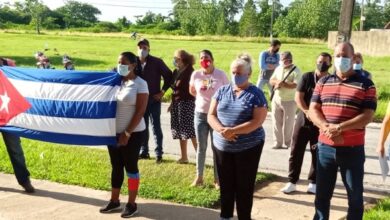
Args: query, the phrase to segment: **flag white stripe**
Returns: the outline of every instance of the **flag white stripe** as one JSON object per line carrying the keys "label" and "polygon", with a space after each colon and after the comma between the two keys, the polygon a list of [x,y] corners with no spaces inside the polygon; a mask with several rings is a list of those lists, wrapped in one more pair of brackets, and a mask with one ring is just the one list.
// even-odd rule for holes
{"label": "flag white stripe", "polygon": [[116,135],[115,127],[115,118],[101,119],[80,119],[57,117],[51,117],[39,115],[34,115],[25,113],[21,113],[9,121],[7,125],[45,132],[49,132],[67,134],[81,135],[100,136],[107,137]]}
{"label": "flag white stripe", "polygon": [[45,99],[67,101],[82,101],[99,102],[114,101],[116,94],[120,86],[89,85],[80,85],[57,83],[41,82],[27,81],[21,80],[9,79],[9,80],[21,94],[22,96],[30,98],[39,99]]}

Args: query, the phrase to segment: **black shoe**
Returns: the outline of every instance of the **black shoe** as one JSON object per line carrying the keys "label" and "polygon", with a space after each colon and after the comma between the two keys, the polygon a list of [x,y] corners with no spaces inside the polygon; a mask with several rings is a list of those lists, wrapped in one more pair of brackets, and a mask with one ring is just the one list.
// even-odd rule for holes
{"label": "black shoe", "polygon": [[27,181],[27,182],[20,185],[24,188],[25,192],[30,193],[34,193],[35,191],[35,189],[32,185],[30,181]]}
{"label": "black shoe", "polygon": [[138,213],[137,206],[137,205],[135,202],[134,205],[127,203],[124,210],[123,211],[121,215],[122,218],[129,218],[133,216],[137,213]]}
{"label": "black shoe", "polygon": [[156,163],[159,164],[163,162],[162,156],[157,156],[156,159]]}
{"label": "black shoe", "polygon": [[139,155],[139,159],[150,159],[150,157],[149,153],[144,153],[146,154],[142,153]]}
{"label": "black shoe", "polygon": [[118,201],[114,202],[110,200],[108,204],[104,207],[99,210],[101,214],[102,213],[109,213],[115,211],[120,210],[120,202]]}

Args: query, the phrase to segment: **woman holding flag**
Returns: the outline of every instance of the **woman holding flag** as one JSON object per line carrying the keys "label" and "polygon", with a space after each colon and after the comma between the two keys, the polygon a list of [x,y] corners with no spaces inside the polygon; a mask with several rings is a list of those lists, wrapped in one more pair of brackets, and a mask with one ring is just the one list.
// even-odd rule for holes
{"label": "woman holding flag", "polygon": [[124,178],[124,174],[123,169],[125,169],[128,179],[128,188],[129,194],[128,201],[120,217],[126,218],[130,217],[137,213],[137,205],[135,201],[138,191],[139,183],[138,157],[141,146],[146,134],[145,129],[146,128],[143,116],[145,112],[148,99],[148,89],[147,84],[144,80],[140,78],[136,72],[137,58],[132,52],[124,52],[119,56],[117,70],[118,74],[122,76],[122,83],[119,91],[117,95],[116,128],[118,142],[116,146],[108,146],[108,149],[112,167],[111,180],[112,189],[111,194],[111,198],[108,204],[104,207],[100,209],[100,213],[109,213],[120,208],[120,203],[119,199],[120,191]]}

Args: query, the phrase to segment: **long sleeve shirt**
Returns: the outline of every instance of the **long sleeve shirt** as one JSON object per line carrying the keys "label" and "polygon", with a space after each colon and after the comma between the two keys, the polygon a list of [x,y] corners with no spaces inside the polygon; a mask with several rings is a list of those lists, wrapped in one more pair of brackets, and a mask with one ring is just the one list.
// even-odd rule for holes
{"label": "long sleeve shirt", "polygon": [[163,78],[163,83],[162,90],[167,91],[169,88],[171,84],[172,78],[172,72],[167,66],[162,59],[149,55],[146,58],[146,63],[145,61],[144,66],[140,65],[141,71],[140,77],[146,81],[148,85],[149,95],[152,96],[159,93],[161,90],[161,78]]}

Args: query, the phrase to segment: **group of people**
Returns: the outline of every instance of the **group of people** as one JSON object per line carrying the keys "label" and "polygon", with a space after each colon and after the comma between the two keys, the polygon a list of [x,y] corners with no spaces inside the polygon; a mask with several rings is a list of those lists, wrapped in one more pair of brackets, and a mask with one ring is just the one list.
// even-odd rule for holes
{"label": "group of people", "polygon": [[[53,69],[55,68],[51,66],[51,63],[49,59],[43,52],[39,51],[37,53],[36,51],[34,58],[35,56],[36,62],[37,60],[36,67],[39,69]],[[74,64],[70,57],[69,56],[65,54],[62,59],[62,63],[65,70],[75,70]]]}
{"label": "group of people", "polygon": [[[127,203],[120,216],[125,218],[133,216],[137,211],[136,198],[140,182],[138,159],[149,159],[149,121],[151,121],[155,144],[156,163],[161,163],[163,154],[163,135],[160,122],[161,108],[161,100],[168,89],[172,89],[172,99],[168,110],[171,115],[171,127],[172,137],[179,140],[181,153],[178,163],[188,163],[187,144],[189,138],[196,152],[196,177],[191,185],[195,187],[204,185],[204,169],[208,140],[210,136],[214,165],[214,183],[216,188],[220,189],[221,203],[220,220],[232,219],[235,203],[238,217],[243,220],[251,219],[251,213],[254,187],[258,166],[265,140],[265,131],[262,126],[269,106],[262,90],[264,85],[268,86],[271,96],[274,149],[291,148],[289,163],[289,181],[281,191],[288,193],[295,192],[301,169],[306,146],[309,142],[312,156],[312,162],[310,170],[308,192],[315,194],[315,219],[329,219],[330,202],[335,185],[337,173],[339,168],[348,194],[348,219],[361,219],[363,214],[364,139],[364,127],[372,120],[376,107],[376,91],[371,79],[371,74],[362,70],[363,60],[361,54],[355,52],[351,43],[341,43],[336,46],[334,56],[324,52],[317,57],[315,70],[304,74],[294,65],[292,53],[288,51],[278,54],[282,43],[276,39],[272,41],[268,50],[262,52],[259,57],[259,64],[261,71],[257,85],[252,85],[249,80],[253,69],[253,63],[249,55],[243,54],[234,59],[229,69],[230,82],[226,73],[214,66],[214,58],[212,52],[205,49],[199,53],[200,70],[194,70],[195,57],[183,49],[175,51],[173,61],[175,68],[172,72],[162,60],[150,54],[150,42],[142,38],[137,45],[137,56],[131,52],[124,52],[119,55],[116,71],[123,78],[117,97],[116,127],[117,137],[117,145],[107,147],[112,167],[111,176],[111,197],[109,203],[99,211],[106,214],[120,208],[119,194],[124,178],[124,169],[127,177],[129,195]],[[382,131],[378,152],[384,154],[384,143],[390,130],[390,112],[385,120],[387,125]],[[18,178],[19,183],[28,191],[34,191],[26,172],[27,180]],[[17,160],[11,158],[15,172],[18,177],[16,162],[24,163],[24,158]],[[335,70],[334,74],[329,73],[333,58]],[[11,144],[6,142],[7,150]],[[161,77],[164,83],[161,88]],[[3,134],[5,141],[7,136]]]}

